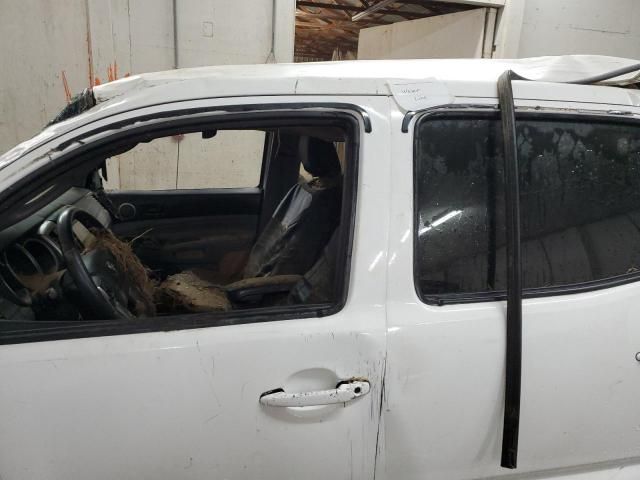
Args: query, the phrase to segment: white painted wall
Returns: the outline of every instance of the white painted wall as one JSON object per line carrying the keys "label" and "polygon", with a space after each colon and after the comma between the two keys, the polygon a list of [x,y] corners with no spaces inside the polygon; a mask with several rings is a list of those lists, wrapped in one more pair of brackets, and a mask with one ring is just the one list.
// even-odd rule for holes
{"label": "white painted wall", "polygon": [[[551,55],[586,54],[596,54],[640,59],[640,0],[466,0],[456,2],[483,5],[495,1],[498,14],[495,33],[493,54],[489,56],[488,51],[492,31],[485,26],[486,37],[484,57],[503,58],[518,58]],[[474,15],[468,12],[453,14],[361,30],[358,58],[406,58],[479,57],[471,41],[477,38],[478,26],[464,23],[467,19],[464,14]],[[458,0],[446,0],[454,3]]]}
{"label": "white painted wall", "polygon": [[[538,0],[444,0],[448,3],[467,4],[485,8],[437,16],[360,30],[358,50],[358,59],[423,58],[518,58],[526,2],[534,2]],[[552,6],[546,10],[553,16],[555,0],[547,0]]]}
{"label": "white painted wall", "polygon": [[640,59],[640,0],[524,0],[523,16],[517,56],[521,57],[570,54],[597,54]]}
{"label": "white painted wall", "polygon": [[[113,78],[132,74],[171,69],[175,64],[173,0],[66,0],[60,3],[49,0],[5,1],[1,2],[0,27],[0,63],[4,69],[0,80],[0,151],[4,152],[19,142],[33,136],[64,107],[66,101],[61,72],[66,74],[70,91],[75,94],[93,83],[104,83]],[[209,65],[276,62],[291,62],[293,58],[295,0],[176,0],[178,67],[189,67]],[[192,176],[176,180],[174,168],[173,178],[159,178],[151,187],[176,184],[186,187],[190,185],[188,178],[197,178],[199,184],[203,183],[202,177]],[[118,189],[121,179],[128,178],[130,161],[124,167],[110,173],[110,185]],[[235,148],[233,139],[228,138],[219,144],[221,151],[207,153],[223,156],[229,154],[228,148]],[[185,172],[197,169],[199,161],[211,160],[197,157],[199,150],[195,149]],[[245,142],[254,152],[260,139],[258,135],[254,142]],[[154,160],[148,158],[145,162],[151,170]],[[158,177],[149,169],[149,179]],[[228,178],[234,178],[235,173],[231,172]]]}
{"label": "white painted wall", "polygon": [[484,8],[477,9],[374,27],[367,28],[360,30],[358,46],[358,59],[400,59],[423,58],[481,58],[483,54],[483,47],[485,35],[485,25],[489,9]]}
{"label": "white painted wall", "polygon": [[519,49],[522,25],[524,16],[525,4],[526,0],[508,0],[503,8],[498,9],[496,26],[495,30],[493,58],[517,58]]}

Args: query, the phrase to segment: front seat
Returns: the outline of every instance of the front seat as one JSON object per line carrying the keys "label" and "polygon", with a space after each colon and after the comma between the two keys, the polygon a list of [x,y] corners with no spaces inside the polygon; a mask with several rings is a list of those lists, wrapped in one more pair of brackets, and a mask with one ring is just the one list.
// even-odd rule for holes
{"label": "front seat", "polygon": [[301,137],[299,145],[299,157],[304,168],[313,178],[309,181],[302,179],[289,190],[278,206],[253,247],[243,274],[243,278],[250,278],[279,275],[304,274],[315,264],[339,223],[340,217],[342,190],[341,170],[339,159],[333,143],[312,137]]}
{"label": "front seat", "polygon": [[299,157],[304,168],[313,178],[308,181],[302,179],[288,191],[259,236],[251,252],[241,280],[225,286],[213,285],[196,277],[192,272],[184,272],[169,277],[160,287],[160,293],[171,304],[177,304],[186,310],[193,312],[231,309],[236,305],[259,303],[266,295],[274,295],[273,300],[285,300],[290,291],[303,280],[303,276],[316,264],[337,228],[340,221],[342,190],[342,177],[339,159],[333,143],[311,137],[301,137],[299,145]]}

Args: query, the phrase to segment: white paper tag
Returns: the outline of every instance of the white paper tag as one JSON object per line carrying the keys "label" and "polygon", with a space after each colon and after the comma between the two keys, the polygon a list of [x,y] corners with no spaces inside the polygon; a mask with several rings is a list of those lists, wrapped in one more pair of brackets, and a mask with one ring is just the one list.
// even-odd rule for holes
{"label": "white paper tag", "polygon": [[454,99],[447,87],[444,83],[436,79],[426,79],[418,82],[392,81],[388,82],[391,92],[399,106],[408,111],[414,111],[440,105],[444,105],[452,103]]}

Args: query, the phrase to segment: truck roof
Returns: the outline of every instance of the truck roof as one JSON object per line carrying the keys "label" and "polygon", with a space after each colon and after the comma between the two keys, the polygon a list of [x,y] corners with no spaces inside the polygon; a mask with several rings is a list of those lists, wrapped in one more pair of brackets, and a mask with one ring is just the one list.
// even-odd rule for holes
{"label": "truck roof", "polygon": [[[495,91],[495,83],[502,72],[509,68],[524,77],[534,80],[552,82],[566,82],[591,76],[634,64],[637,60],[603,56],[581,55],[569,55],[507,60],[489,59],[429,59],[407,60],[369,60],[281,64],[233,65],[181,69],[136,75],[95,87],[94,94],[98,103],[127,95],[143,94],[151,104],[154,97],[165,102],[193,98],[245,95],[320,94],[349,95],[389,95],[388,82],[432,78],[449,83],[459,82],[490,85]],[[623,85],[633,80],[635,74],[629,74],[608,83],[615,85]]]}
{"label": "truck roof", "polygon": [[[135,75],[94,87],[90,104],[60,119],[33,138],[21,143],[0,157],[0,169],[46,140],[56,137],[95,120],[144,107],[182,101],[230,97],[297,95],[356,96],[392,96],[392,83],[429,81],[442,84],[453,103],[470,102],[476,99],[497,97],[497,78],[506,70],[510,69],[522,76],[540,82],[527,82],[513,92],[516,98],[556,100],[578,102],[613,104],[631,108],[640,107],[640,91],[598,86],[582,86],[579,95],[575,86],[558,84],[552,89],[548,82],[567,82],[608,72],[638,63],[637,60],[613,57],[585,55],[569,55],[507,60],[489,59],[454,59],[376,60],[201,67]],[[640,82],[637,71],[603,83],[614,87]]]}

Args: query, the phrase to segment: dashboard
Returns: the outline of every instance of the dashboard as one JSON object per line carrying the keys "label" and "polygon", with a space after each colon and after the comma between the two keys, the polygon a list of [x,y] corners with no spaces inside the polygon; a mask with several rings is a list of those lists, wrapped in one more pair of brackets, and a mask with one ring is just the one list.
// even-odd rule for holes
{"label": "dashboard", "polygon": [[[109,228],[112,220],[109,213],[88,189],[72,187],[54,201],[20,222],[0,232],[0,317],[34,319],[37,315],[37,307],[34,301],[37,297],[39,302],[55,301],[59,291],[49,287],[61,278],[65,270],[63,253],[57,238],[56,223],[61,210],[69,206],[74,206],[91,213],[104,227]],[[77,237],[81,239],[88,231],[78,222],[73,227]]]}

